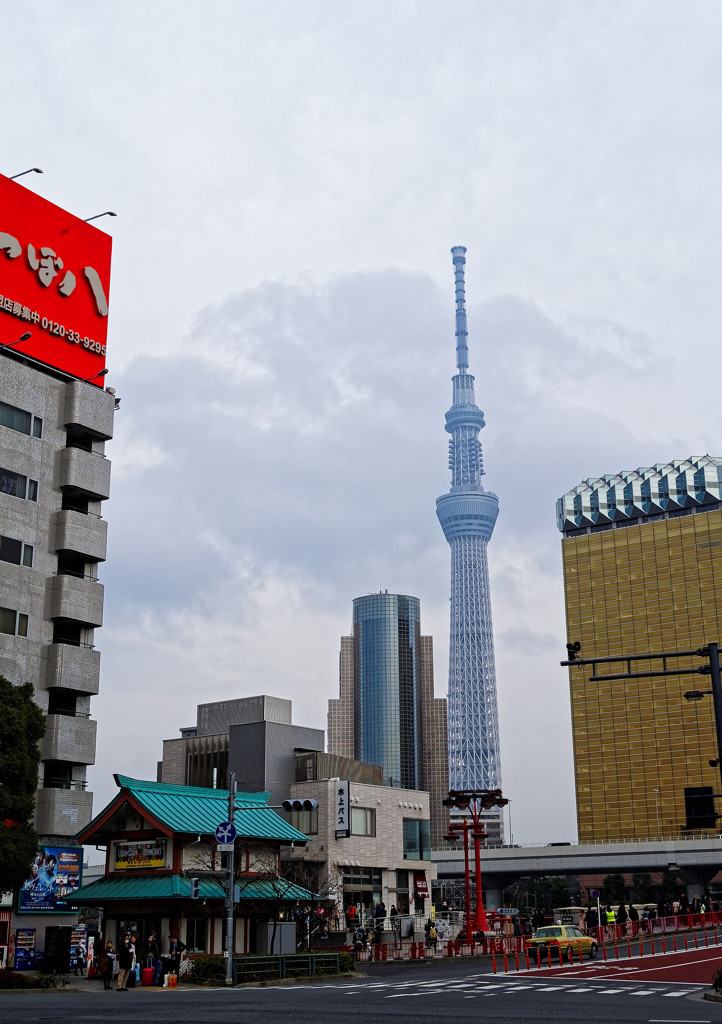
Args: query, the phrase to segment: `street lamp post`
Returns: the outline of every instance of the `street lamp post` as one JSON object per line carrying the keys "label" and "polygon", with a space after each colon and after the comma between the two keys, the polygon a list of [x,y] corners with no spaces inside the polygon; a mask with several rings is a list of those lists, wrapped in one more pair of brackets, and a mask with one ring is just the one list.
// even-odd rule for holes
{"label": "street lamp post", "polygon": [[[450,822],[445,839],[450,842],[456,841],[463,834],[464,848],[465,888],[465,933],[467,942],[471,943],[474,930],[485,932],[490,930],[483,906],[481,871],[481,844],[486,834],[483,829],[482,812],[496,806],[501,808],[509,802],[501,796],[501,790],[463,791],[452,790],[443,802],[443,806],[454,807],[466,813],[460,822]],[[474,917],[472,922],[469,850],[469,836],[470,832],[474,843],[476,896]]]}

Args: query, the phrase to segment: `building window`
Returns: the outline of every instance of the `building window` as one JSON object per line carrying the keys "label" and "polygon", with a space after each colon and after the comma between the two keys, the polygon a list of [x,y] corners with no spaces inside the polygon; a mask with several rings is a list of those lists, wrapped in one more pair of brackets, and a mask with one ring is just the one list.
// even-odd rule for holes
{"label": "building window", "polygon": [[403,819],[403,853],[404,859],[421,860],[427,860],[431,859],[430,838],[430,820]]}
{"label": "building window", "polygon": [[0,425],[5,426],[28,435],[38,438],[42,438],[42,426],[43,420],[39,417],[33,416],[28,412],[4,402],[0,401]]}
{"label": "building window", "polygon": [[188,952],[206,952],[207,919],[203,918],[191,918],[186,920],[186,937],[185,942]]}
{"label": "building window", "polygon": [[376,835],[376,814],[375,809],[353,807],[351,810],[351,834],[361,836],[370,836],[372,837]]}
{"label": "building window", "polygon": [[37,481],[29,479],[25,476],[0,467],[0,493],[5,493],[16,497],[33,501],[37,501],[37,490],[38,486]]}
{"label": "building window", "polygon": [[15,635],[23,637],[27,637],[28,633],[28,615],[12,609],[0,608],[0,633],[8,635]]}
{"label": "building window", "polygon": [[292,811],[290,816],[291,824],[305,835],[318,835],[318,807],[311,810],[296,810]]}
{"label": "building window", "polygon": [[18,540],[0,535],[0,560],[14,564],[32,567],[33,561],[33,547]]}

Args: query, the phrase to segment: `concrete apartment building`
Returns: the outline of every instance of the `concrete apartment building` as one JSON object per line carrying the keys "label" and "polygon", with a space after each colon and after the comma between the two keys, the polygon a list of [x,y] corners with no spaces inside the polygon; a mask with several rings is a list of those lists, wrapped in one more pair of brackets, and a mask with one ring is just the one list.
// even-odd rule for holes
{"label": "concrete apartment building", "polygon": [[0,909],[0,946],[11,925],[23,928],[24,949],[51,955],[55,942],[68,945],[77,916],[64,898],[79,886],[83,852],[74,837],[92,818],[92,795],[87,789],[87,768],[95,761],[96,723],[91,717],[91,700],[99,688],[100,659],[95,632],[103,623],[103,588],[97,572],[106,555],[107,525],[101,513],[110,488],[110,466],[104,446],[112,436],[116,401],[113,389],[104,390],[111,249],[111,237],[16,182],[0,175],[0,496],[0,673],[13,684],[32,683],[36,703],[46,715],[46,733],[42,740],[35,819],[40,845],[34,866],[12,912]]}
{"label": "concrete apartment building", "polygon": [[42,758],[36,812],[36,828],[45,838],[70,838],[92,818],[92,794],[86,790],[86,769],[95,761],[96,723],[90,718],[91,698],[99,689],[100,654],[95,645],[95,630],[103,624],[103,589],[97,571],[106,554],[107,524],[101,513],[102,503],[109,495],[110,464],[104,453],[105,442],[112,437],[115,396],[89,383],[80,382],[20,360],[13,350],[0,349],[0,616],[0,673],[15,684],[32,681],[38,706],[47,714],[46,734],[41,743]]}

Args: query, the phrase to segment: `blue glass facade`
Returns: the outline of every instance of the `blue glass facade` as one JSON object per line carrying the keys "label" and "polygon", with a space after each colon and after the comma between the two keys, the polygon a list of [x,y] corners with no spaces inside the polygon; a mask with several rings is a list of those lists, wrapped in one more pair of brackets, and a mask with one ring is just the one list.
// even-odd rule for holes
{"label": "blue glass facade", "polygon": [[354,755],[359,759],[383,766],[385,784],[405,788],[421,788],[421,675],[420,604],[417,598],[380,592],[355,599],[353,604],[354,673],[356,681],[354,692]]}

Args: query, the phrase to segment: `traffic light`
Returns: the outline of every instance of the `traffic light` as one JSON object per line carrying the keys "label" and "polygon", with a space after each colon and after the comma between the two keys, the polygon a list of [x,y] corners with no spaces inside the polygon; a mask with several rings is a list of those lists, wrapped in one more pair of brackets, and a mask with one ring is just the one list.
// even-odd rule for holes
{"label": "traffic light", "polygon": [[199,899],[200,894],[199,891],[199,880],[197,877],[193,877],[190,879],[191,887],[191,898],[195,900]]}
{"label": "traffic light", "polygon": [[581,643],[578,641],[574,642],[570,642],[566,644],[566,648],[569,661],[574,661],[577,659],[578,653],[581,649]]}
{"label": "traffic light", "polygon": [[304,799],[289,799],[282,801],[282,808],[288,812],[293,811],[310,811],[314,810],[318,807],[318,803],[315,799],[306,798]]}

